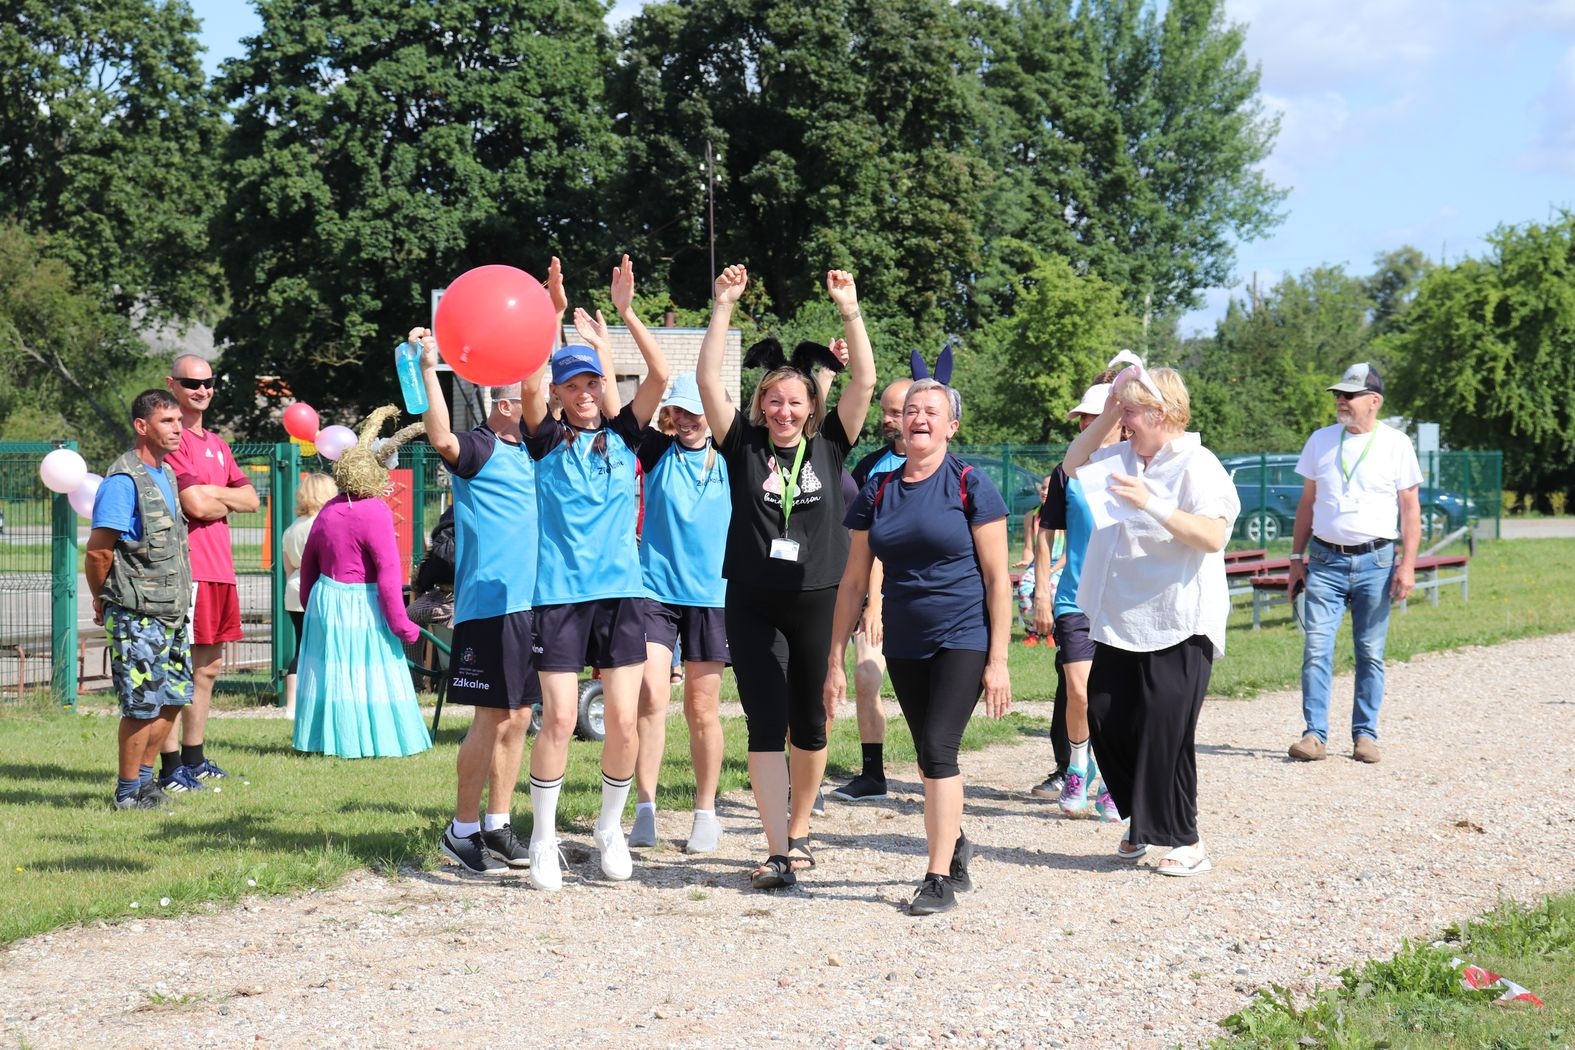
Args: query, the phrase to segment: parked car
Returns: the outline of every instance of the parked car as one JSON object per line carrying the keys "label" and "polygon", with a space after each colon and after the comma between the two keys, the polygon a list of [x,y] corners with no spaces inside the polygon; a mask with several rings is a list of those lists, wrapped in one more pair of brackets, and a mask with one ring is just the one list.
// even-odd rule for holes
{"label": "parked car", "polygon": [[[1242,508],[1237,523],[1237,535],[1251,543],[1261,545],[1290,535],[1305,480],[1294,469],[1300,456],[1293,454],[1268,454],[1223,457],[1221,462],[1230,473],[1237,489]],[[1432,488],[1424,484],[1419,493],[1424,538],[1441,535],[1476,521],[1478,513],[1475,503],[1454,492]]]}

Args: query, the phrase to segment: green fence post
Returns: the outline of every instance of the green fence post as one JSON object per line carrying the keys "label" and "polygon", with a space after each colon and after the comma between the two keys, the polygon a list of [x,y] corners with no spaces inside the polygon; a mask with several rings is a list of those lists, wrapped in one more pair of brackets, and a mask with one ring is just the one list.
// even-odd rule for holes
{"label": "green fence post", "polygon": [[[55,494],[52,501],[51,546],[52,694],[62,705],[74,707],[77,697],[78,608],[78,568],[77,515],[65,494]],[[76,441],[66,441],[62,447],[75,449]]]}
{"label": "green fence post", "polygon": [[412,529],[411,570],[413,580],[415,571],[425,552],[424,544],[427,531],[425,524],[426,502],[426,481],[429,457],[434,452],[430,445],[412,442],[407,448],[411,454]]}
{"label": "green fence post", "polygon": [[296,641],[293,622],[285,607],[286,575],[283,562],[283,535],[293,520],[297,486],[300,470],[299,447],[291,441],[274,444],[270,461],[270,549],[272,570],[270,612],[272,625],[271,668],[271,684],[277,694],[277,706],[285,706],[284,684],[287,670],[295,651]]}

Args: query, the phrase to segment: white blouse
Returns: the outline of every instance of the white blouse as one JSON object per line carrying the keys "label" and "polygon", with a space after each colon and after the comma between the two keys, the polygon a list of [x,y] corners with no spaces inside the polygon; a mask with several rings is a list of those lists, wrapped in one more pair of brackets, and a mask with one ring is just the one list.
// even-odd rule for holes
{"label": "white blouse", "polygon": [[[1091,533],[1076,600],[1089,619],[1092,640],[1130,651],[1149,652],[1169,648],[1199,633],[1209,637],[1216,656],[1223,655],[1230,604],[1222,552],[1204,553],[1179,541],[1149,514],[1141,512]],[[1198,433],[1184,433],[1165,443],[1145,468],[1126,440],[1094,452],[1090,462],[1121,456],[1121,473],[1141,477],[1154,495],[1174,502],[1176,508],[1205,518],[1225,518],[1230,532],[1241,507],[1234,483],[1215,455],[1202,446]]]}

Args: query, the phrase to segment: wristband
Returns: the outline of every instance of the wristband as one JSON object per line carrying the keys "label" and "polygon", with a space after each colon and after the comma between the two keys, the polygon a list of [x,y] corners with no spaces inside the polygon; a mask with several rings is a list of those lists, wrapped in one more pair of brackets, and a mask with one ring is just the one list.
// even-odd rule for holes
{"label": "wristband", "polygon": [[1177,502],[1167,498],[1151,495],[1143,509],[1147,513],[1159,523],[1164,524],[1174,513],[1177,509]]}
{"label": "wristband", "polygon": [[1304,561],[1304,554],[1301,552],[1292,551],[1288,556],[1290,561],[1295,562],[1300,562]]}

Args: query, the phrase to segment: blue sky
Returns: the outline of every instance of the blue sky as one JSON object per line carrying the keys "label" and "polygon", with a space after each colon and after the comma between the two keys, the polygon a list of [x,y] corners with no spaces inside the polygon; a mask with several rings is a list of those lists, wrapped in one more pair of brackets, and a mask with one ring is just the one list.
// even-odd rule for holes
{"label": "blue sky", "polygon": [[[1248,25],[1247,53],[1260,67],[1262,104],[1281,119],[1280,136],[1264,170],[1275,184],[1289,188],[1285,221],[1266,239],[1238,246],[1235,286],[1209,291],[1207,306],[1182,318],[1182,334],[1210,330],[1232,295],[1240,297],[1255,272],[1261,287],[1321,264],[1340,264],[1356,276],[1371,272],[1375,255],[1410,243],[1436,261],[1483,254],[1486,235],[1499,225],[1544,221],[1559,207],[1575,209],[1575,0],[1225,0],[1228,19]],[[239,39],[260,28],[252,7],[237,0],[194,0],[211,71],[221,59],[239,53]],[[609,19],[616,22],[639,10],[639,0],[620,0]]]}

